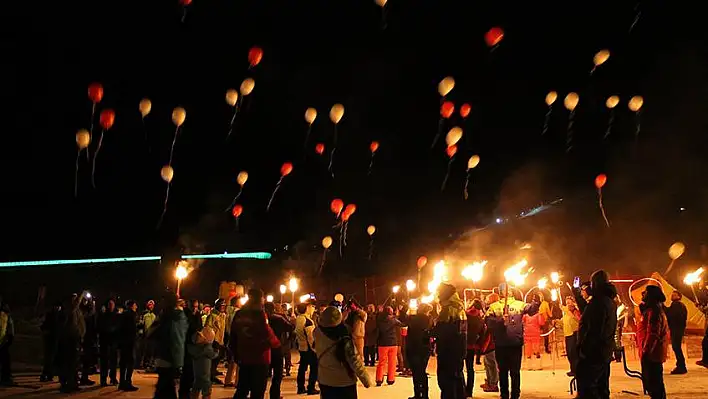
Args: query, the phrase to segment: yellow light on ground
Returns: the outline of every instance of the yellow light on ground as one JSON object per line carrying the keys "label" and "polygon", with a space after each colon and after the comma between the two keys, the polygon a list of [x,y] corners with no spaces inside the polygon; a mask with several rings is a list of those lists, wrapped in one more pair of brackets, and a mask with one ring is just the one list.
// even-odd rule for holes
{"label": "yellow light on ground", "polygon": [[705,268],[701,267],[694,271],[695,272],[688,273],[684,279],[684,283],[688,285],[692,285],[700,282],[700,281]]}
{"label": "yellow light on ground", "polygon": [[560,279],[560,276],[558,272],[552,272],[551,275],[551,279],[552,283],[556,284],[559,283]]}
{"label": "yellow light on ground", "polygon": [[427,304],[429,304],[433,302],[435,298],[433,293],[429,295],[421,297],[421,302]]}
{"label": "yellow light on ground", "polygon": [[392,287],[392,290],[394,294],[397,294],[400,290],[401,287],[398,285],[396,285]]}
{"label": "yellow light on ground", "polygon": [[537,285],[539,289],[545,289],[547,284],[548,280],[545,276],[538,281]]}
{"label": "yellow light on ground", "polygon": [[287,291],[287,286],[283,284],[281,284],[279,288],[281,294],[285,294]]}
{"label": "yellow light on ground", "polygon": [[410,279],[406,281],[406,288],[408,292],[414,291],[416,287],[416,283],[412,280]]}
{"label": "yellow light on ground", "polygon": [[304,303],[308,301],[310,299],[310,295],[309,294],[305,294],[301,296],[300,297],[299,299],[300,303]]}
{"label": "yellow light on ground", "polygon": [[521,261],[513,265],[504,272],[504,276],[506,281],[511,283],[516,286],[522,286],[524,283],[526,278],[533,269],[528,268],[527,270],[528,262],[526,259],[522,259]]}
{"label": "yellow light on ground", "polygon": [[479,262],[475,262],[465,267],[462,271],[462,275],[465,279],[470,280],[474,282],[480,282],[483,276],[483,270],[488,261],[481,261]]}
{"label": "yellow light on ground", "polygon": [[273,295],[267,295],[266,298],[266,302],[273,302],[274,300],[274,299]]}
{"label": "yellow light on ground", "polygon": [[288,284],[290,292],[294,292],[293,293],[297,291],[299,287],[299,283],[297,279],[293,277],[293,278],[290,279]]}
{"label": "yellow light on ground", "polygon": [[241,306],[243,306],[247,303],[249,299],[248,295],[245,295],[239,299],[239,302]]}
{"label": "yellow light on ground", "polygon": [[187,268],[182,261],[177,267],[175,273],[176,279],[181,280],[187,277],[189,272]]}
{"label": "yellow light on ground", "polygon": [[409,309],[415,311],[418,309],[418,303],[417,299],[410,299],[409,304]]}

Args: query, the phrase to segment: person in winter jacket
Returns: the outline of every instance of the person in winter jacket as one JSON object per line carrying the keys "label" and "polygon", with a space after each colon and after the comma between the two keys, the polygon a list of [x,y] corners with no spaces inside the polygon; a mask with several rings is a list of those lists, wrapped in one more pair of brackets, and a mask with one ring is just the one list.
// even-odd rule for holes
{"label": "person in winter jacket", "polygon": [[118,383],[117,378],[118,337],[120,317],[117,312],[115,300],[111,298],[106,302],[105,311],[98,316],[98,329],[100,357],[100,384],[104,387],[108,385],[108,380],[110,377],[110,384],[115,385]]}
{"label": "person in winter jacket", "polygon": [[641,359],[642,373],[644,386],[652,399],[666,399],[666,393],[663,378],[663,364],[666,360],[670,340],[668,323],[663,307],[666,298],[659,286],[648,285],[642,294],[643,302],[640,306],[642,315],[637,327],[636,335],[638,346],[641,350]]}
{"label": "person in winter jacket", "polygon": [[372,380],[365,368],[361,356],[357,351],[349,329],[342,322],[343,316],[338,308],[331,306],[325,309],[320,316],[319,325],[314,332],[314,347],[318,360],[318,380],[321,392],[321,399],[357,399],[357,378],[361,381],[365,388],[369,388],[372,384]]}
{"label": "person in winter jacket", "polygon": [[441,391],[441,399],[465,399],[465,388],[463,370],[467,344],[467,322],[464,304],[453,285],[443,283],[439,287],[439,299],[441,308],[434,331],[436,339],[438,384]]}
{"label": "person in winter jacket", "polygon": [[[186,337],[184,361],[179,384],[178,395],[179,399],[189,399],[192,395],[192,390],[196,376],[194,368],[194,359],[190,353],[189,348],[194,342],[192,339],[197,333],[203,330],[198,300],[193,300],[190,306],[184,308],[184,313],[187,320],[188,326]],[[205,374],[211,388],[211,374],[210,365],[213,357],[209,357],[208,360],[204,358],[200,358],[203,367],[205,362],[208,362],[207,368],[207,372],[200,375],[202,378]],[[213,339],[211,339],[208,345],[211,347]],[[213,353],[213,348],[210,349]],[[208,349],[203,352],[208,352]]]}
{"label": "person in winter jacket", "polygon": [[92,386],[96,384],[89,377],[96,368],[97,334],[97,323],[95,311],[95,302],[90,298],[84,297],[81,301],[80,310],[84,319],[85,331],[81,344],[81,376],[79,386]]}
{"label": "person in winter jacket", "polygon": [[137,324],[138,320],[137,309],[137,302],[130,300],[126,302],[126,310],[120,316],[120,325],[118,333],[119,338],[120,364],[119,362],[120,373],[119,386],[117,389],[130,392],[139,390],[132,383],[132,378],[134,363],[134,356],[135,344],[137,337]]}
{"label": "person in winter jacket", "polygon": [[225,355],[225,350],[224,341],[226,326],[225,326],[227,317],[226,312],[226,304],[225,300],[220,298],[215,301],[215,305],[206,319],[204,325],[209,327],[214,330],[215,336],[213,342],[214,350],[220,355],[214,359],[213,358],[211,373],[212,382],[216,384],[223,384],[223,382],[217,378],[217,367],[221,360]]}
{"label": "person in winter jacket", "polygon": [[365,342],[364,351],[364,360],[365,366],[374,367],[376,362],[377,348],[376,349],[377,339],[377,315],[375,307],[372,303],[367,306],[367,316],[364,328],[365,329],[364,344]]}
{"label": "person in winter jacket", "polygon": [[474,388],[474,367],[476,355],[480,353],[480,347],[479,342],[483,335],[485,327],[483,317],[483,305],[480,300],[475,299],[466,313],[467,319],[467,350],[465,359],[467,372],[467,380],[465,388],[467,397],[472,397]]}
{"label": "person in winter jacket", "polygon": [[349,328],[351,336],[358,354],[364,359],[365,333],[365,325],[367,321],[367,313],[363,311],[357,302],[353,299],[349,301],[349,313],[346,319],[345,325]]}
{"label": "person in winter jacket", "polygon": [[[499,392],[499,372],[496,359],[495,344],[492,332],[487,326],[485,321],[484,335],[480,344],[480,350],[483,355],[484,353],[485,383],[480,385],[484,392]],[[486,297],[486,303],[489,305],[493,304],[499,301],[499,295],[496,293],[492,293]]]}
{"label": "person in winter jacket", "polygon": [[383,314],[378,317],[377,324],[377,341],[379,360],[376,369],[376,382],[377,386],[381,386],[383,382],[384,370],[387,367],[387,382],[390,386],[395,383],[396,367],[398,347],[397,346],[397,328],[402,324],[399,320],[395,318],[393,308],[387,305]]}
{"label": "person in winter jacket", "polygon": [[211,327],[206,326],[190,335],[188,338],[187,350],[192,362],[193,378],[192,388],[190,398],[194,399],[198,399],[201,393],[202,399],[210,399],[212,390],[211,373],[211,368],[212,360],[219,355],[214,349],[212,344],[215,337],[215,333]]}
{"label": "person in winter jacket", "polygon": [[10,347],[12,344],[15,336],[14,325],[9,305],[0,299],[0,385],[11,386],[15,385],[11,371]]}
{"label": "person in winter jacket", "polygon": [[240,308],[238,302],[239,298],[237,296],[233,296],[230,300],[230,304],[226,310],[226,328],[224,337],[224,341],[226,348],[226,371],[224,379],[224,387],[235,387],[235,383],[237,382],[237,377],[238,373],[236,360],[233,355],[230,349],[230,346],[227,341],[231,336],[231,327],[235,314]]}
{"label": "person in winter jacket", "polygon": [[[520,373],[522,357],[523,335],[523,316],[535,307],[516,299],[508,290],[506,283],[502,283],[499,287],[500,300],[490,305],[487,314],[486,322],[492,333],[495,343],[495,351],[500,377],[500,392],[502,398],[520,399]],[[509,389],[509,377],[511,381],[511,393]]]}
{"label": "person in winter jacket", "polygon": [[153,364],[154,349],[151,341],[146,338],[146,333],[150,328],[156,319],[155,308],[155,300],[149,300],[146,304],[146,309],[140,317],[138,325],[138,335],[136,343],[136,350],[135,369],[153,369]]}
{"label": "person in winter jacket", "polygon": [[272,374],[271,388],[269,394],[271,399],[281,399],[281,384],[283,379],[284,365],[284,352],[290,350],[284,343],[288,343],[287,339],[288,335],[294,331],[294,327],[287,318],[282,315],[282,309],[280,305],[272,302],[265,303],[265,311],[268,317],[268,321],[276,336],[282,344],[280,346],[271,349],[271,356],[270,371]]}
{"label": "person in winter jacket", "polygon": [[57,302],[50,311],[47,312],[40,328],[42,333],[44,354],[43,359],[43,369],[39,380],[42,382],[52,381],[55,375],[55,369],[57,357],[60,325],[60,315],[62,306],[61,302]]}
{"label": "person in winter jacket", "polygon": [[281,345],[273,330],[268,323],[263,307],[264,299],[263,292],[258,289],[250,289],[248,293],[249,300],[234,316],[231,331],[230,345],[235,357],[239,362],[239,377],[234,399],[245,399],[249,397],[253,399],[264,399],[271,359],[271,349]]}
{"label": "person in winter jacket", "polygon": [[[528,313],[524,315],[522,319],[524,326],[524,341],[525,355],[528,360],[532,360],[532,356],[539,360],[539,370],[542,369],[541,358],[542,337],[541,336],[545,321],[543,314],[535,309],[531,309]],[[533,304],[540,304],[539,298],[534,298]]]}
{"label": "person in winter jacket", "polygon": [[599,270],[593,273],[591,280],[591,286],[592,296],[586,299],[587,303],[581,317],[577,344],[579,357],[576,375],[579,398],[609,398],[610,392],[609,386],[610,366],[614,344],[614,336],[617,323],[616,306],[614,299],[617,294],[615,287],[610,283],[608,274],[603,270]]}
{"label": "person in winter jacket", "polygon": [[[312,318],[315,308],[313,304],[300,303],[297,307],[298,315],[296,319],[295,332],[298,349],[300,356],[300,363],[298,368],[297,385],[297,394],[309,393],[315,395],[319,393],[316,387],[318,367],[317,366],[317,358],[315,353],[312,348],[313,342],[313,333],[315,328],[315,324]],[[305,377],[309,367],[309,373],[307,391],[305,388]]]}
{"label": "person in winter jacket", "polygon": [[581,314],[572,296],[568,296],[566,299],[566,304],[563,308],[563,316],[562,320],[563,324],[563,330],[565,341],[566,354],[570,367],[570,371],[566,374],[570,377],[574,377],[576,373],[578,361],[578,356],[577,343],[579,326]]}
{"label": "person in winter jacket", "polygon": [[184,363],[187,331],[189,326],[184,310],[184,301],[180,299],[173,293],[168,293],[163,302],[164,306],[159,316],[148,331],[148,339],[153,339],[155,344],[155,364],[158,375],[154,398],[158,399],[165,398],[173,398],[177,396],[175,381],[179,370],[183,367]]}
{"label": "person in winter jacket", "polygon": [[430,342],[433,324],[430,315],[432,308],[430,305],[424,303],[419,305],[416,314],[409,318],[408,333],[405,350],[408,361],[411,368],[413,381],[414,395],[411,399],[428,399],[429,389],[426,371],[431,351]]}
{"label": "person in winter jacket", "polygon": [[79,307],[81,296],[74,294],[67,299],[62,307],[61,324],[61,330],[59,344],[60,368],[60,392],[65,393],[70,393],[79,391],[77,377],[78,360],[80,343],[85,333],[85,326],[83,317]]}
{"label": "person in winter jacket", "polygon": [[675,369],[671,371],[671,374],[686,374],[687,372],[685,361],[685,357],[682,350],[682,343],[686,328],[688,313],[686,306],[682,302],[682,294],[677,291],[673,291],[671,295],[671,306],[665,309],[666,314],[670,331],[672,348],[676,358],[676,365]]}

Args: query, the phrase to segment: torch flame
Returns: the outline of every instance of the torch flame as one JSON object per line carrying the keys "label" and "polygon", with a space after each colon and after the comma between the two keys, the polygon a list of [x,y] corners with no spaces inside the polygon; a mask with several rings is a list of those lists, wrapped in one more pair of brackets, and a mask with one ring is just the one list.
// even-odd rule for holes
{"label": "torch flame", "polygon": [[552,283],[556,284],[559,282],[560,278],[560,276],[558,272],[552,272],[551,275],[551,279]]}
{"label": "torch flame", "polygon": [[526,277],[534,270],[531,268],[526,269],[524,273],[523,270],[528,267],[528,262],[526,259],[522,259],[521,261],[513,265],[504,272],[505,281],[510,282],[516,286],[521,286],[524,284]]}
{"label": "torch flame", "polygon": [[478,282],[482,279],[483,275],[483,270],[488,261],[478,261],[480,262],[475,262],[469,265],[462,270],[462,275],[465,279],[470,280],[474,282]]}
{"label": "torch flame", "polygon": [[684,280],[684,283],[688,285],[692,285],[697,283],[701,281],[701,277],[704,271],[704,267],[699,268],[693,272],[687,274]]}
{"label": "torch flame", "polygon": [[543,289],[546,287],[548,280],[545,276],[538,281],[537,285],[539,289]]}

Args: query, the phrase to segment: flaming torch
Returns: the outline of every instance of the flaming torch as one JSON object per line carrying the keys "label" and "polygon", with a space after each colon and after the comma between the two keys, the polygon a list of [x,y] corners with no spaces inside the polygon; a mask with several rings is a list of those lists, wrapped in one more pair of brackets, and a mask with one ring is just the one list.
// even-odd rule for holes
{"label": "flaming torch", "polygon": [[696,303],[699,304],[698,300],[697,295],[695,291],[694,285],[701,281],[703,272],[705,268],[701,267],[694,271],[695,272],[688,273],[684,279],[684,283],[690,286]]}
{"label": "flaming torch", "polygon": [[516,286],[522,286],[524,283],[526,278],[533,270],[532,268],[528,268],[528,262],[526,259],[522,259],[522,260],[508,268],[504,273],[505,281],[505,295],[504,316],[508,315],[508,308],[507,304],[508,302],[509,286],[511,282]]}

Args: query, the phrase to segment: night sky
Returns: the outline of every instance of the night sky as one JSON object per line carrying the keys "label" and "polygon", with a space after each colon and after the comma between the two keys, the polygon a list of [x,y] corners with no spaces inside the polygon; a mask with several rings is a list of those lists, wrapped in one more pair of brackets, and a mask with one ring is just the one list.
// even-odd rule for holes
{"label": "night sky", "polygon": [[[508,241],[542,235],[548,241],[565,240],[555,247],[565,266],[601,266],[610,259],[627,259],[644,250],[652,253],[635,262],[650,265],[655,252],[662,266],[668,244],[682,238],[696,257],[705,237],[706,103],[706,40],[687,13],[642,1],[641,18],[630,33],[636,13],[633,2],[509,2],[389,0],[386,10],[387,29],[382,29],[381,9],[372,1],[272,1],[194,0],[181,24],[182,9],[177,1],[122,1],[19,2],[11,7],[2,46],[4,113],[2,222],[4,233],[0,255],[3,260],[51,259],[163,253],[167,251],[283,250],[284,246],[314,248],[335,222],[328,205],[335,196],[359,207],[350,224],[350,263],[364,261],[368,247],[367,224],[377,225],[376,252],[382,266],[412,262],[420,253],[439,252],[467,230],[561,197],[564,208],[500,232]],[[81,157],[78,200],[73,197],[76,130],[89,127],[91,107],[86,88],[93,81],[102,83],[106,93],[99,107],[116,109],[115,127],[107,132],[97,168],[97,189],[90,189],[90,164]],[[465,131],[446,191],[439,192],[447,164],[443,145],[429,149],[438,125],[439,100],[437,82],[452,75],[458,84],[448,97],[458,108],[464,101],[473,105],[470,117],[463,122],[457,113],[443,130],[459,124]],[[178,104],[188,111],[175,151],[174,178],[165,223],[156,231],[165,189],[158,172],[167,161],[174,128],[169,115]],[[345,105],[333,178],[326,173],[327,158],[314,154],[315,142],[324,142],[330,151],[334,127],[326,114],[335,102]],[[225,142],[231,111],[223,98],[228,88],[237,88],[245,77],[255,78],[255,90],[238,116],[230,142]],[[579,93],[573,151],[565,152],[567,115],[561,100],[571,90]],[[242,198],[244,209],[238,232],[226,207],[237,192],[236,175],[242,169],[250,173]],[[610,233],[598,213],[593,178],[606,172],[605,205],[614,224]],[[268,214],[264,211],[284,161],[295,163]],[[462,198],[466,161],[474,153],[483,159],[473,174],[469,201]],[[634,141],[635,118],[626,105],[632,95],[644,96],[639,140]],[[608,118],[605,98],[620,95],[612,136],[603,141]],[[541,136],[548,90],[559,92],[547,135]],[[484,43],[484,33],[493,26],[504,28],[505,38],[492,52]],[[303,151],[306,124],[302,115],[308,106],[319,110],[310,141]],[[152,99],[153,111],[144,121],[150,141],[146,144],[137,103],[144,97]],[[611,50],[611,58],[590,77],[593,55],[602,48]],[[247,53],[252,45],[264,48],[262,63],[249,71]],[[381,142],[371,177],[367,176],[370,140]]]}

